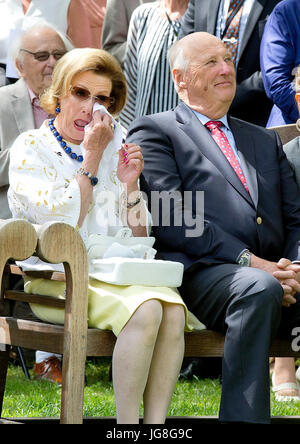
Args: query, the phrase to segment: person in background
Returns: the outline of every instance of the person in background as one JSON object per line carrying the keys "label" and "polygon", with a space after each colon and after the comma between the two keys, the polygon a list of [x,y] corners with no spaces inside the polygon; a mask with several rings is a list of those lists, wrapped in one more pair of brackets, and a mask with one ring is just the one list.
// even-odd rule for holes
{"label": "person in background", "polygon": [[107,0],[81,0],[88,17],[89,22],[91,31],[91,43],[89,46],[93,48],[102,48],[102,36],[103,24],[106,12],[106,6]]}
{"label": "person in background", "polygon": [[[10,148],[21,133],[28,130],[39,128],[49,116],[40,106],[40,97],[51,84],[53,71],[57,62],[67,52],[74,48],[69,39],[54,27],[43,20],[39,20],[36,24],[22,33],[13,43],[11,50],[13,59],[20,78],[16,83],[0,88],[0,219],[7,219],[12,217],[8,203],[7,194],[9,186],[9,174]],[[34,375],[53,381],[60,381],[61,376],[57,362],[59,362],[58,357],[54,356],[46,367],[43,362],[54,355],[41,351],[36,351],[36,364],[34,368]],[[26,304],[15,302],[13,310],[13,315],[31,319]]]}
{"label": "person in background", "polygon": [[0,219],[6,219],[11,217],[7,201],[9,158],[10,148],[17,137],[23,132],[30,129],[39,128],[48,115],[41,108],[39,104],[39,96],[51,85],[53,69],[58,60],[68,51],[74,47],[67,37],[51,25],[41,20],[22,34],[14,41],[12,49],[12,57],[20,78],[15,84],[0,88]]}
{"label": "person in background", "polygon": [[294,123],[298,120],[299,114],[297,103],[295,99],[294,84],[293,86],[294,75],[293,71],[300,63],[300,41],[299,37],[300,15],[300,2],[297,0],[283,0],[275,7],[266,24],[261,44],[261,66],[264,85],[268,96],[274,105],[268,118],[267,127],[277,126]]}
{"label": "person in background", "polygon": [[41,0],[6,0],[0,2],[0,68],[7,71],[8,83],[12,83],[16,81],[18,77],[17,73],[14,68],[13,62],[8,56],[10,52],[10,45],[22,32],[30,27],[37,21],[42,19],[51,24],[63,34],[68,36],[75,47],[87,47],[91,46],[93,41],[87,9],[83,0],[53,0],[49,1]]}
{"label": "person in background", "polygon": [[120,116],[120,122],[126,129],[135,118],[145,115],[165,111],[177,106],[179,100],[174,85],[168,64],[167,55],[169,48],[177,41],[180,30],[180,21],[186,10],[189,0],[159,0],[159,1],[141,5],[134,11],[130,22],[124,66],[124,71],[128,86],[128,96],[127,103]]}
{"label": "person in background", "polygon": [[205,31],[215,35],[223,40],[228,47],[233,52],[237,79],[237,92],[230,109],[230,115],[265,127],[272,105],[265,92],[260,67],[260,44],[265,23],[273,9],[281,0],[190,0],[188,9],[183,19],[180,38],[194,32]]}
{"label": "person in background", "polygon": [[171,195],[168,209],[169,219],[162,213],[155,214],[153,206],[150,213],[156,222],[153,233],[158,242],[157,249],[162,259],[180,261],[186,268],[180,292],[188,308],[207,328],[225,333],[222,374],[222,392],[219,418],[221,422],[270,423],[270,392],[269,355],[270,345],[275,337],[285,337],[292,342],[294,328],[300,325],[300,241],[300,195],[277,133],[230,116],[228,112],[236,91],[235,68],[231,53],[221,40],[209,33],[193,33],[178,41],[171,49],[169,57],[172,74],[181,102],[174,110],[139,118],[129,127],[126,143],[135,143],[142,147],[145,164],[143,173],[148,185],[147,193],[149,203],[153,194]]}
{"label": "person in background", "polygon": [[139,5],[149,2],[153,0],[107,0],[106,14],[104,20],[102,38],[102,48],[115,56],[121,65],[123,66],[127,43],[127,37],[129,25],[132,13]]}
{"label": "person in background", "polygon": [[[273,390],[275,394],[277,401],[300,401],[298,381],[300,381],[300,371],[298,367],[295,375],[295,363],[293,358],[275,358],[274,370],[272,377]],[[286,144],[285,144],[283,148],[294,174],[299,189],[300,191],[300,134],[299,136]],[[300,133],[300,121],[299,117],[300,113],[300,70],[297,66],[293,84],[294,97],[297,104],[298,112],[297,127]]]}

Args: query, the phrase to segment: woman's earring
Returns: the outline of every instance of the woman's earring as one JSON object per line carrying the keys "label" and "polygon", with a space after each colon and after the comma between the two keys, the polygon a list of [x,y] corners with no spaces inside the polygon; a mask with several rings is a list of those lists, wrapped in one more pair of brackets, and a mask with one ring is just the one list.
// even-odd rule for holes
{"label": "woman's earring", "polygon": [[296,123],[296,127],[299,132],[300,132],[300,119],[298,119]]}
{"label": "woman's earring", "polygon": [[60,105],[58,102],[56,109],[56,113],[59,114],[61,110]]}

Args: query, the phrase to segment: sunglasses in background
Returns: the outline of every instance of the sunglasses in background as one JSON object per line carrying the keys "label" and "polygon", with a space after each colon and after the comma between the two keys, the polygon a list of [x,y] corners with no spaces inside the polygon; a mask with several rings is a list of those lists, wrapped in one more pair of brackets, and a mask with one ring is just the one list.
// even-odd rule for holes
{"label": "sunglasses in background", "polygon": [[44,62],[48,60],[51,55],[53,56],[55,60],[58,60],[62,58],[66,53],[66,51],[60,51],[58,50],[54,51],[51,53],[47,51],[32,52],[28,50],[24,49],[19,50],[22,51],[32,55],[35,59],[36,60],[40,62]]}
{"label": "sunglasses in background", "polygon": [[78,99],[78,100],[83,102],[92,99],[97,103],[101,105],[109,107],[115,102],[115,98],[106,96],[104,95],[92,96],[88,90],[82,87],[72,86],[71,85],[70,90],[71,94]]}

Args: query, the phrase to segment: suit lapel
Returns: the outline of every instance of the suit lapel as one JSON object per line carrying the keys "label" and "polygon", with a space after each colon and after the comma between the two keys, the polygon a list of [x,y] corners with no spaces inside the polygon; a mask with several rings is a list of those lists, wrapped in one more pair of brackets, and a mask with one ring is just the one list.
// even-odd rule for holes
{"label": "suit lapel", "polygon": [[249,192],[255,207],[257,207],[258,201],[258,188],[256,168],[255,169],[256,164],[254,146],[254,144],[251,132],[246,135],[244,130],[242,134],[240,129],[243,127],[243,123],[228,116],[228,122],[233,133],[236,144],[242,170],[244,174],[249,190]]}
{"label": "suit lapel", "polygon": [[[226,160],[222,152],[209,133],[192,111],[185,105],[182,102],[175,111],[177,114],[177,120],[181,127],[188,137],[191,138],[196,146],[202,153],[220,172],[231,185],[253,206],[253,202],[250,196],[233,170],[230,164]],[[249,172],[245,173],[246,180],[250,178],[250,183],[255,183],[253,176],[253,170],[250,168]],[[245,155],[245,164],[248,160]],[[245,144],[243,140],[243,149]]]}
{"label": "suit lapel", "polygon": [[15,88],[12,94],[11,104],[14,115],[18,129],[20,134],[31,129],[35,128],[34,118],[29,94],[26,85],[25,81],[22,79],[15,84]]}
{"label": "suit lapel", "polygon": [[239,57],[240,59],[247,45],[251,35],[258,21],[260,16],[262,13],[266,3],[267,3],[267,0],[254,0],[247,22],[247,26],[245,28],[244,34],[241,43]]}

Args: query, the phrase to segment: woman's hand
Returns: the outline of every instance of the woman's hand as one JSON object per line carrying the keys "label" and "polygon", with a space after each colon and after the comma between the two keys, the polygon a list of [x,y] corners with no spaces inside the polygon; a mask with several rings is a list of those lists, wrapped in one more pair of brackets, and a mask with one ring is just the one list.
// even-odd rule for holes
{"label": "woman's hand", "polygon": [[119,160],[117,172],[118,179],[127,186],[131,186],[136,184],[144,168],[144,161],[141,148],[137,145],[131,143],[129,144],[125,144],[119,151]]}
{"label": "woman's hand", "polygon": [[85,133],[85,136],[83,141],[84,147],[86,151],[94,154],[98,154],[101,159],[103,153],[109,143],[113,139],[114,135],[112,127],[112,120],[109,115],[98,110],[94,113],[93,118],[88,128]]}

